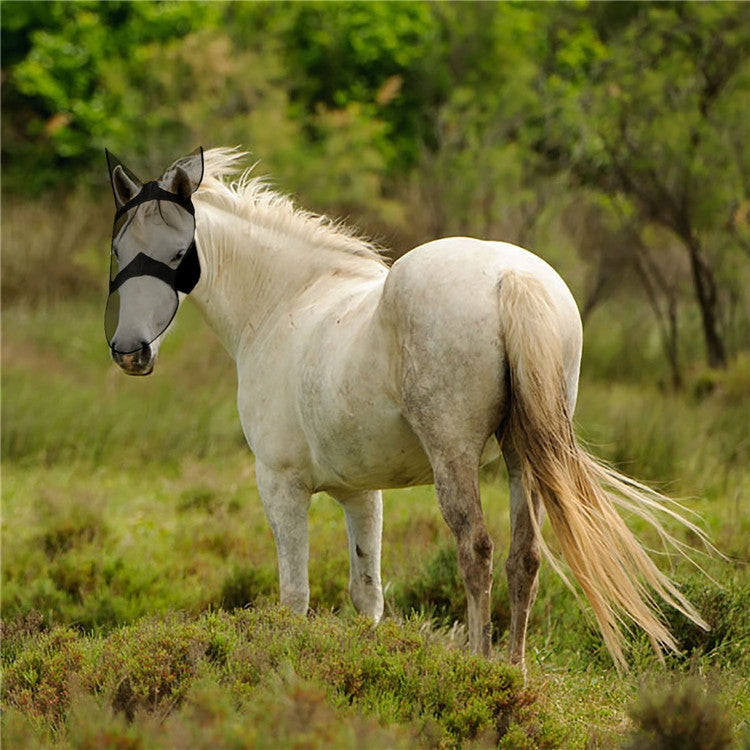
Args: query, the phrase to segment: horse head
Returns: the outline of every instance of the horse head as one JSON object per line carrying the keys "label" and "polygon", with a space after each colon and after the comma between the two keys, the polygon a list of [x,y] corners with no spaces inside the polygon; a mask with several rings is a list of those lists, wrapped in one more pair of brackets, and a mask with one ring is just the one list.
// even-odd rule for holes
{"label": "horse head", "polygon": [[182,299],[193,289],[200,277],[200,267],[195,240],[195,212],[191,198],[203,178],[203,149],[170,165],[159,179],[144,183],[107,150],[107,157],[116,210],[113,227],[109,294],[105,315],[105,332],[113,359],[124,372],[131,375],[149,375],[153,369],[160,341],[172,322]]}

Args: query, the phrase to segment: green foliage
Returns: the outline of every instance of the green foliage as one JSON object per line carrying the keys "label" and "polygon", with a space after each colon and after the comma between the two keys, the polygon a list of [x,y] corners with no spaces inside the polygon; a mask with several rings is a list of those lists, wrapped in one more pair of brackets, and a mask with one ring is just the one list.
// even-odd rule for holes
{"label": "green foliage", "polygon": [[275,593],[275,583],[267,570],[260,571],[252,567],[236,568],[227,576],[222,585],[219,603],[221,607],[227,610],[232,610],[245,607],[255,602],[258,597]]}
{"label": "green foliage", "polygon": [[[633,182],[621,186],[638,199],[649,200],[648,190],[662,188],[664,197],[686,191],[686,200],[717,201],[717,192],[700,189],[711,172],[725,168],[730,182],[720,187],[738,187],[734,181],[744,165],[735,161],[731,148],[717,148],[719,141],[728,144],[739,121],[714,116],[714,108],[725,103],[739,106],[747,77],[740,72],[747,63],[750,44],[746,26],[747,9],[729,4],[702,6],[687,4],[664,6],[649,4],[639,7],[618,34],[606,37],[607,27],[597,30],[584,21],[589,9],[578,7],[560,15],[560,23],[551,33],[554,73],[548,78],[550,114],[557,115],[546,135],[553,142],[559,136],[554,148],[564,149],[583,178],[602,181],[608,177],[613,188],[617,178]],[[582,86],[584,77],[592,80],[589,86]],[[666,205],[662,210],[673,211],[678,207]],[[631,54],[621,54],[626,46]]]}
{"label": "green foliage", "polygon": [[[654,222],[678,237],[689,257],[695,301],[700,314],[708,364],[719,369],[727,365],[721,310],[728,303],[718,290],[717,275],[728,287],[733,254],[741,248],[746,262],[747,246],[732,214],[747,201],[748,157],[746,147],[738,145],[736,134],[746,129],[746,103],[750,90],[750,41],[748,8],[739,4],[643,4],[616,36],[605,39],[588,24],[584,9],[573,9],[551,33],[554,69],[544,81],[546,126],[534,146],[560,160],[578,181],[610,195],[627,197],[637,207],[640,226]],[[705,190],[721,174],[720,184]]]}
{"label": "green foliage", "polygon": [[747,615],[750,605],[750,584],[735,581],[723,581],[721,587],[702,578],[694,577],[683,585],[682,591],[701,613],[711,628],[707,631],[698,628],[677,613],[672,612],[669,619],[670,629],[675,636],[686,659],[695,659],[700,656],[709,656],[712,664],[720,667],[728,667],[746,660],[750,643],[750,621]]}
{"label": "green foliage", "polygon": [[[285,54],[294,72],[292,91],[293,100],[311,115],[316,116],[323,110],[349,110],[355,104],[360,118],[381,121],[387,125],[373,140],[373,145],[384,157],[391,170],[414,164],[420,143],[433,135],[430,131],[431,107],[443,99],[449,83],[444,57],[445,47],[440,23],[430,6],[422,3],[354,2],[337,2],[334,7],[327,3],[304,3],[297,9],[283,34]],[[326,134],[313,122],[314,140],[326,139]]]}
{"label": "green foliage", "polygon": [[437,549],[422,569],[417,571],[412,580],[403,582],[397,586],[393,595],[395,604],[403,613],[415,612],[425,615],[435,617],[447,624],[462,620],[465,610],[465,596],[458,569],[456,549],[452,546]]}
{"label": "green foliage", "polygon": [[70,699],[70,677],[81,670],[85,659],[84,646],[75,632],[68,628],[59,628],[52,631],[39,634],[18,653],[17,657],[8,663],[4,670],[3,688],[4,700],[33,719],[44,719],[54,729],[62,725]]}
{"label": "green foliage", "polygon": [[[164,345],[157,373],[146,381],[128,380],[112,370],[100,330],[112,210],[101,147],[110,146],[147,179],[194,146],[246,144],[285,192],[296,192],[303,206],[349,217],[399,251],[440,234],[470,234],[517,241],[536,249],[561,270],[580,300],[604,278],[601,305],[592,292],[577,422],[594,451],[628,472],[688,499],[730,561],[705,560],[719,587],[678,563],[673,576],[713,627],[704,633],[671,612],[664,613],[685,654],[658,666],[642,636],[629,639],[633,666],[663,686],[643,693],[633,711],[632,747],[689,746],[686,733],[718,748],[733,728],[739,742],[750,718],[747,560],[750,555],[748,404],[748,177],[746,101],[750,85],[747,10],[742,4],[304,3],[4,3],[2,7],[3,274],[3,566],[3,741],[10,747],[212,748],[217,747],[615,747],[623,738],[626,708],[640,689],[634,677],[616,676],[595,629],[567,588],[543,565],[539,597],[531,615],[528,646],[530,690],[503,663],[509,609],[502,565],[508,540],[507,493],[497,472],[483,476],[483,505],[496,548],[493,614],[497,659],[487,664],[461,651],[465,601],[451,542],[429,488],[387,493],[383,567],[389,618],[377,629],[351,615],[345,533],[339,507],[324,497],[312,501],[310,573],[314,616],[305,621],[268,605],[277,595],[275,548],[254,485],[253,466],[236,418],[234,377],[225,353],[187,305]],[[735,357],[724,372],[698,367],[702,322],[691,299],[692,269],[674,234],[695,237],[718,286],[718,325]],[[671,393],[653,310],[675,304],[683,392]],[[636,240],[664,277],[651,277],[654,305],[632,254]],[[694,232],[660,228],[682,212]],[[682,682],[682,673],[715,676]]]}
{"label": "green foliage", "polygon": [[597,455],[613,463],[626,473],[652,482],[669,494],[680,496],[690,495],[729,503],[733,487],[742,482],[748,462],[747,426],[750,415],[749,401],[740,389],[736,400],[717,390],[711,395],[695,399],[688,395],[677,395],[666,392],[654,384],[637,387],[624,384],[597,382],[587,379],[583,382],[575,419],[579,433]]}
{"label": "green foliage", "polygon": [[191,678],[195,675],[198,661],[208,650],[210,635],[196,624],[168,619],[164,621],[147,620],[111,633],[104,643],[92,676],[88,678],[93,686],[110,690],[112,707],[132,721],[138,708],[157,712],[181,700],[187,690]]}
{"label": "green foliage", "polygon": [[[5,405],[2,444],[4,460],[55,463],[85,456],[88,461],[119,460],[124,464],[142,461],[150,453],[173,465],[187,456],[218,455],[245,447],[234,404],[235,382],[229,361],[219,342],[204,330],[199,340],[191,336],[200,325],[196,310],[186,305],[179,322],[166,343],[167,352],[173,348],[182,350],[186,359],[172,360],[175,372],[165,369],[147,385],[148,399],[140,384],[123,379],[112,381],[102,327],[102,301],[85,303],[83,309],[70,304],[58,307],[53,318],[59,325],[51,325],[48,309],[17,309],[4,315],[3,331],[14,329],[17,334],[4,351],[16,366],[3,369],[3,386],[15,394]],[[201,405],[193,404],[189,384],[202,382],[207,373],[216,372],[214,395]],[[159,412],[157,404],[161,398],[172,403],[191,403],[190,427],[177,423],[173,414]],[[33,383],[27,376],[29,372],[37,372],[40,378]],[[85,404],[97,404],[96,410]]]}
{"label": "green foliage", "polygon": [[111,203],[95,203],[81,190],[77,190],[57,200],[51,194],[45,201],[29,202],[16,198],[11,198],[3,202],[2,244],[5,249],[2,259],[2,294],[5,305],[20,302],[32,305],[51,304],[67,299],[98,296],[99,303],[105,293],[106,266],[111,228],[107,214]]}
{"label": "green foliage", "polygon": [[[23,196],[104,184],[103,146],[129,157],[148,176],[196,145],[246,144],[262,161],[264,169],[311,208],[356,218],[367,231],[391,244],[395,254],[436,235],[469,234],[533,245],[566,270],[581,265],[560,227],[580,222],[584,258],[616,282],[629,273],[648,294],[677,383],[684,374],[678,348],[703,335],[710,367],[725,366],[731,354],[749,345],[746,309],[750,151],[746,147],[746,101],[750,88],[748,10],[741,3],[616,4],[429,3],[87,2],[8,3],[3,14],[3,192]],[[679,285],[643,274],[644,253],[658,269],[666,234],[678,238],[689,257]],[[63,284],[31,283],[49,294],[81,293],[90,281],[62,268]],[[12,237],[8,286],[16,293],[29,239]],[[624,210],[613,217],[584,211],[590,198],[607,196]],[[35,257],[41,260],[56,243],[40,237]],[[665,331],[664,308],[674,317]],[[85,252],[75,251],[78,267]]]}
{"label": "green foliage", "polygon": [[[213,4],[97,2],[89,1],[77,3],[55,2],[44,12],[29,11],[21,4],[11,3],[4,8],[3,26],[12,30],[15,37],[26,37],[29,50],[25,57],[13,66],[8,97],[14,105],[11,127],[4,128],[4,150],[12,151],[19,167],[23,165],[25,182],[16,184],[28,191],[48,186],[56,175],[48,166],[52,162],[57,169],[79,168],[99,158],[107,140],[114,140],[116,144],[139,152],[143,147],[143,100],[138,96],[142,83],[150,78],[148,52],[150,45],[166,43],[217,19]],[[12,177],[21,178],[17,171],[11,171]]]}
{"label": "green foliage", "polygon": [[[455,545],[449,542],[448,546],[439,547],[425,560],[425,564],[414,572],[410,578],[396,583],[391,593],[395,607],[402,613],[414,613],[433,619],[442,625],[451,627],[454,623],[465,621],[466,597],[458,569]],[[502,565],[496,564],[493,578],[501,585],[494,585],[492,591],[491,610],[494,636],[497,638],[507,630],[510,617],[510,607],[506,587],[500,584],[503,579]]]}
{"label": "green foliage", "polygon": [[629,711],[638,728],[624,746],[629,750],[724,750],[733,746],[731,723],[725,711],[700,681],[693,679],[674,685],[654,687],[641,693],[638,700]]}
{"label": "green foliage", "polygon": [[[331,739],[348,746],[352,730],[374,738],[385,733],[368,720],[354,718],[351,708],[388,726],[417,726],[420,746],[456,746],[484,734],[501,738],[512,726],[513,736],[539,748],[559,747],[560,733],[534,706],[535,695],[521,687],[518,675],[507,667],[443,647],[439,636],[425,637],[417,623],[399,625],[391,621],[376,629],[362,617],[345,623],[329,615],[306,621],[283,610],[265,607],[254,612],[207,614],[198,619],[147,619],[99,638],[85,639],[64,628],[30,635],[23,648],[5,663],[4,704],[29,718],[44,718],[60,738],[101,734],[103,716],[113,719],[111,731],[137,739],[141,732],[148,734],[153,717],[166,724],[166,732],[195,732],[192,723],[201,717],[225,743],[242,727],[243,748],[277,741],[289,747],[305,739],[322,744],[325,723]],[[258,700],[273,719],[254,722]],[[121,722],[119,713],[132,723],[138,716],[140,732]],[[343,720],[346,732],[340,737],[333,728]],[[291,708],[309,708],[294,720]],[[87,719],[82,713],[83,705],[94,709]],[[283,716],[292,719],[290,725],[278,726]],[[173,748],[174,736],[164,746]],[[262,696],[274,695],[273,703]],[[396,738],[409,735],[396,731]]]}

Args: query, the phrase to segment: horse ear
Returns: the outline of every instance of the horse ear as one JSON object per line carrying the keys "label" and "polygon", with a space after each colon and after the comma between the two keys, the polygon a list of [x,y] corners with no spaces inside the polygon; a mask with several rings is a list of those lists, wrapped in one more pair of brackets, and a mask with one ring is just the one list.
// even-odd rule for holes
{"label": "horse ear", "polygon": [[106,153],[108,164],[112,188],[116,206],[118,210],[139,193],[142,187],[142,183],[139,178],[122,164],[119,159],[106,149]]}
{"label": "horse ear", "polygon": [[204,172],[204,163],[203,148],[201,147],[189,155],[177,161],[167,169],[159,180],[159,184],[165,189],[188,200],[201,184]]}

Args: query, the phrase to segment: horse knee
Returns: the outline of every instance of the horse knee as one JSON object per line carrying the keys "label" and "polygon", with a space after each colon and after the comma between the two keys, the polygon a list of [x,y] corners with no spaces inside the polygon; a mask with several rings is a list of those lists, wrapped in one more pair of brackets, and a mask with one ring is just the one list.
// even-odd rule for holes
{"label": "horse knee", "polygon": [[530,577],[534,577],[537,575],[541,562],[541,555],[538,549],[532,548],[522,555],[522,563],[525,573]]}
{"label": "horse knee", "polygon": [[475,555],[479,558],[480,561],[491,564],[494,546],[491,538],[485,528],[483,528],[478,530],[474,535],[472,544]]}
{"label": "horse knee", "polygon": [[512,588],[529,589],[533,586],[536,580],[541,561],[541,556],[539,550],[534,547],[521,553],[515,554],[511,553],[508,557],[505,565],[508,581]]}
{"label": "horse knee", "polygon": [[473,534],[469,543],[464,545],[459,543],[458,552],[458,561],[460,571],[467,593],[477,597],[486,596],[491,585],[492,571],[493,543],[487,531],[483,529]]}

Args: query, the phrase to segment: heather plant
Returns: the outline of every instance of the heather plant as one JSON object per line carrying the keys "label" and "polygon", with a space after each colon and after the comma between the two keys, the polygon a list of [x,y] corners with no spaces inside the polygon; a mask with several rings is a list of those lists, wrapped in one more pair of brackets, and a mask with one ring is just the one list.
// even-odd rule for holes
{"label": "heather plant", "polygon": [[731,723],[725,710],[712,694],[708,692],[705,685],[693,678],[685,680],[680,683],[644,689],[629,712],[637,727],[625,744],[626,750],[725,750],[733,746]]}
{"label": "heather plant", "polygon": [[3,696],[5,702],[34,720],[43,721],[54,730],[59,728],[64,721],[70,700],[70,681],[72,676],[78,674],[84,665],[86,657],[85,648],[78,635],[71,628],[58,628],[51,631],[38,634],[5,666],[3,678]]}
{"label": "heather plant", "polygon": [[735,580],[724,580],[722,586],[696,576],[685,581],[684,590],[698,606],[711,627],[707,632],[693,627],[681,617],[675,613],[670,619],[671,628],[680,643],[686,658],[695,658],[701,655],[709,656],[712,663],[721,667],[747,662],[750,645],[750,619],[748,613],[750,606],[750,585],[745,581]]}
{"label": "heather plant", "polygon": [[[364,617],[345,620],[324,614],[308,620],[268,605],[249,611],[208,613],[198,618],[179,617],[149,618],[98,637],[85,637],[63,627],[33,634],[5,665],[4,704],[15,710],[10,721],[17,732],[20,714],[37,727],[37,736],[66,741],[82,735],[98,736],[106,717],[112,732],[141,742],[157,721],[176,735],[194,731],[193,721],[200,716],[220,738],[237,737],[244,747],[270,746],[273,737],[292,746],[308,733],[315,747],[327,737],[347,748],[358,733],[380,735],[371,718],[383,726],[410,727],[408,731],[395,730],[395,737],[410,735],[425,747],[456,746],[481,738],[521,737],[538,748],[559,747],[562,735],[553,721],[538,710],[533,691],[524,688],[518,672],[500,663],[484,660],[449,646],[441,632],[425,629],[423,622],[386,622],[377,629]],[[259,720],[258,700],[276,720]],[[309,713],[310,723],[303,717],[292,718],[292,706]],[[239,724],[246,710],[257,723]],[[283,715],[289,721],[281,728],[276,723]],[[269,696],[275,696],[275,705],[269,705]],[[344,730],[335,728],[343,718]]]}

